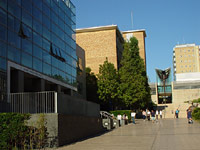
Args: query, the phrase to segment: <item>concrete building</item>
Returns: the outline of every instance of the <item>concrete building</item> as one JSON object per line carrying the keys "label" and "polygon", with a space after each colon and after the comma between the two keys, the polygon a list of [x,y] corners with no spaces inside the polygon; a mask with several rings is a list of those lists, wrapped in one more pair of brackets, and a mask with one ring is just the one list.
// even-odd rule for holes
{"label": "concrete building", "polygon": [[175,81],[178,81],[180,76],[182,81],[184,76],[187,77],[187,74],[186,76],[184,75],[179,76],[179,74],[185,73],[183,74],[191,73],[200,72],[200,63],[199,50],[199,46],[198,46],[194,44],[185,44],[181,45],[176,45],[173,50],[173,59],[174,77]]}
{"label": "concrete building", "polygon": [[139,47],[139,52],[140,56],[144,61],[145,67],[146,69],[146,56],[145,41],[146,36],[147,38],[146,32],[143,28],[142,30],[134,30],[126,31],[122,31],[122,34],[125,40],[128,40],[133,36],[137,38]]}
{"label": "concrete building", "polygon": [[112,25],[108,26],[103,26],[87,28],[80,29],[76,29],[76,41],[79,46],[83,49],[85,50],[85,55],[86,67],[90,67],[92,71],[96,74],[100,73],[99,72],[99,65],[104,63],[105,62],[107,56],[109,62],[113,63],[116,68],[119,70],[121,57],[122,57],[123,45],[124,40],[121,33],[118,28],[117,25]]}

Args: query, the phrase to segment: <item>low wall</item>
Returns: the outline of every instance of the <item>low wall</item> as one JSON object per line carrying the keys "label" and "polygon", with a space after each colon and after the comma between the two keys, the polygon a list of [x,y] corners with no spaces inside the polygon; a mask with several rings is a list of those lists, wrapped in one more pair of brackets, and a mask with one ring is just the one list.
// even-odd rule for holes
{"label": "low wall", "polygon": [[71,114],[75,115],[88,116],[95,117],[99,117],[100,113],[100,105],[95,103],[80,99],[75,98],[61,93],[58,93],[58,99],[57,97],[58,103],[58,113],[61,114],[66,114],[71,115]]}
{"label": "low wall", "polygon": [[[47,123],[46,125],[47,127],[48,137],[49,147],[56,147],[71,143],[87,137],[97,135],[97,134],[102,132],[105,130],[102,125],[102,119],[98,117],[83,116],[71,115],[61,114],[57,114],[53,113],[55,114],[45,114],[45,118]],[[29,121],[29,125],[33,126],[37,126],[35,124],[40,116],[40,114],[33,114],[30,120]]]}

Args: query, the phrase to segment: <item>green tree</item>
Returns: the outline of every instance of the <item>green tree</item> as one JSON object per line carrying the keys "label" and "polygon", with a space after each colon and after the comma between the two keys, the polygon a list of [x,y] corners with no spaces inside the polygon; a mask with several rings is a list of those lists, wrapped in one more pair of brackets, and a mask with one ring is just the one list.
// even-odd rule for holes
{"label": "green tree", "polygon": [[98,89],[99,99],[106,103],[110,106],[110,110],[111,109],[115,108],[118,102],[119,84],[119,79],[117,71],[112,63],[108,62],[107,57],[106,60],[103,65],[100,65],[99,70],[99,74],[97,75],[98,81],[97,80]]}
{"label": "green tree", "polygon": [[90,101],[94,102],[99,103],[99,101],[97,91],[98,87],[97,86],[97,79],[95,75],[91,70],[91,68],[87,67],[86,70],[86,90],[87,100]]}
{"label": "green tree", "polygon": [[131,109],[136,108],[147,107],[148,104],[151,99],[150,94],[150,89],[149,87],[143,60],[140,56],[139,53],[138,40],[134,37],[133,36],[130,40],[124,43],[124,49],[122,58],[121,63],[121,67],[119,71],[121,85],[120,83],[121,94],[122,93],[121,97],[124,101],[125,105]]}

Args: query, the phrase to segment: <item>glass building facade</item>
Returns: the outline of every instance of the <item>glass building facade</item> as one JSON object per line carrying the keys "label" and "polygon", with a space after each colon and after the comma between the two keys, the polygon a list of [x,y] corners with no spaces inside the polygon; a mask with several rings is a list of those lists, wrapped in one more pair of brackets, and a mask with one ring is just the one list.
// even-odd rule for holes
{"label": "glass building facade", "polygon": [[76,87],[76,81],[77,71],[76,67],[77,63],[76,49],[75,34],[75,30],[76,26],[75,19],[76,18],[74,5],[72,4],[70,0],[0,0],[0,90],[1,100],[4,99],[7,92],[7,77],[8,61],[15,63],[19,65],[35,71],[39,73],[62,82],[72,87]]}

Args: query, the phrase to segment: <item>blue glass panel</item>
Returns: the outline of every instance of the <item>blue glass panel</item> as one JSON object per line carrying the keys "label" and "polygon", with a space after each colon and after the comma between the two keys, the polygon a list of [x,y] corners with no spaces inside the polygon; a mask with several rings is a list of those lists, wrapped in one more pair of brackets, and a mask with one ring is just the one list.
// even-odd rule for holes
{"label": "blue glass panel", "polygon": [[[38,9],[35,7],[33,7],[33,14],[34,18],[35,18],[41,22],[42,24],[42,12]],[[42,0],[40,0],[40,1],[41,1]]]}
{"label": "blue glass panel", "polygon": [[72,67],[67,64],[66,65],[66,71],[65,72],[69,74],[70,76],[72,72]]}
{"label": "blue glass panel", "polygon": [[39,22],[34,19],[33,20],[33,28],[34,30],[42,35],[42,26]]}
{"label": "blue glass panel", "polygon": [[42,72],[42,63],[39,59],[33,58],[33,69],[35,69],[37,71]]}
{"label": "blue glass panel", "polygon": [[76,77],[77,73],[76,71],[78,71],[74,68],[72,68],[72,76],[75,77]]}
{"label": "blue glass panel", "polygon": [[54,57],[52,57],[52,64],[53,66],[58,68],[59,60]]}
{"label": "blue glass panel", "polygon": [[0,8],[0,23],[1,23],[5,25],[7,25],[7,14],[4,10]]}
{"label": "blue glass panel", "polygon": [[51,66],[45,63],[43,63],[43,73],[51,76]]}
{"label": "blue glass panel", "polygon": [[49,40],[51,39],[50,31],[46,28],[43,26],[43,36]]}
{"label": "blue glass panel", "polygon": [[3,43],[5,42],[0,42],[0,56],[6,57],[7,45],[8,44]]}
{"label": "blue glass panel", "polygon": [[10,30],[8,30],[8,40],[9,44],[11,44],[18,48],[21,48],[21,39],[18,35],[17,33],[13,32]]}
{"label": "blue glass panel", "polygon": [[32,56],[22,52],[22,60],[21,61],[22,65],[26,66],[30,68],[32,68]]}
{"label": "blue glass panel", "polygon": [[8,12],[9,12],[13,15],[19,19],[21,19],[21,9],[17,4],[16,6],[15,1],[11,0],[8,0]]}
{"label": "blue glass panel", "polygon": [[25,35],[27,36],[29,40],[32,40],[32,29],[25,25],[25,24],[21,25],[23,26],[23,30]]}
{"label": "blue glass panel", "polygon": [[25,10],[26,8],[26,12],[27,10],[31,15],[32,13],[32,1],[30,0],[22,0],[22,6]]}
{"label": "blue glass panel", "polygon": [[9,59],[15,62],[20,63],[21,53],[19,50],[11,46],[8,46],[8,54],[7,52],[8,57],[7,55],[8,59]]}
{"label": "blue glass panel", "polygon": [[43,52],[43,61],[46,63],[51,64],[51,56],[48,52],[44,51]]}
{"label": "blue glass panel", "polygon": [[24,51],[32,55],[32,42],[29,41],[25,39],[22,39],[22,47],[23,51]]}
{"label": "blue glass panel", "polygon": [[32,18],[27,12],[23,10],[22,13],[22,19],[23,23],[24,23],[30,27],[32,27]]}
{"label": "blue glass panel", "polygon": [[59,10],[58,3],[60,1],[56,1],[52,0],[51,3],[52,10],[57,14],[59,14]]}
{"label": "blue glass panel", "polygon": [[51,20],[55,22],[57,25],[58,23],[58,17],[52,10],[51,13]]}
{"label": "blue glass panel", "polygon": [[43,4],[43,10],[44,14],[48,16],[50,19],[50,9],[47,5]]}
{"label": "blue glass panel", "polygon": [[33,32],[33,42],[41,47],[42,47],[42,37],[38,34],[35,32]]}
{"label": "blue glass panel", "polygon": [[50,30],[51,25],[50,20],[47,16],[43,15],[43,23],[45,26],[46,27]]}
{"label": "blue glass panel", "polygon": [[[43,6],[42,0],[33,0],[33,4],[41,10],[42,10],[42,4]],[[34,8],[33,7],[33,9],[34,9]]]}
{"label": "blue glass panel", "polygon": [[42,54],[43,50],[39,47],[35,45],[33,45],[33,56],[38,57],[36,58],[42,59]]}
{"label": "blue glass panel", "polygon": [[7,10],[7,0],[0,0],[0,6]]}
{"label": "blue glass panel", "polygon": [[58,74],[58,69],[57,69],[53,67],[52,68],[52,75],[54,78],[58,78],[56,77],[60,74]]}
{"label": "blue glass panel", "polygon": [[7,40],[7,28],[3,27],[5,26],[0,25],[0,40],[8,41]]}
{"label": "blue glass panel", "polygon": [[66,69],[65,64],[65,63],[60,61],[59,62],[59,69],[63,71],[65,71],[65,67]]}
{"label": "blue glass panel", "polygon": [[43,38],[43,47],[45,50],[50,51],[50,42],[46,40]]}
{"label": "blue glass panel", "polygon": [[6,61],[7,60],[1,57],[0,58],[0,69],[2,70],[6,70],[7,66]]}

